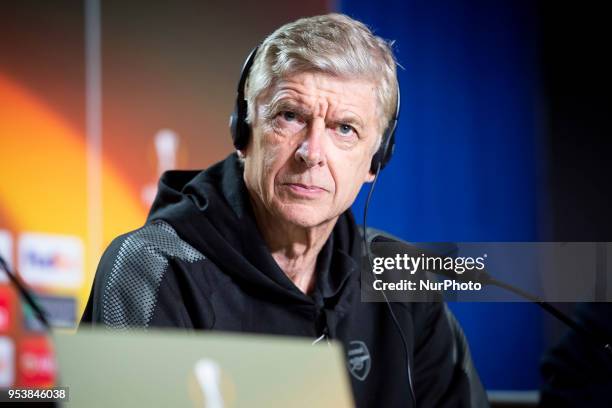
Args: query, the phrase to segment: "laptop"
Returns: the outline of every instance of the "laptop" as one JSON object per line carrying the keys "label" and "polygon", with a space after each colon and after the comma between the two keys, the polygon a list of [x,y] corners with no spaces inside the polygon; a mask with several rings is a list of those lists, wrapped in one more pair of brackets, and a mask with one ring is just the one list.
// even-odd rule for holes
{"label": "laptop", "polygon": [[209,408],[244,407],[354,407],[341,346],[335,342],[312,345],[311,340],[274,336],[175,331],[177,330],[122,332],[89,330],[81,329],[77,334],[55,333],[54,338],[55,350],[59,367],[59,386],[69,387],[69,401],[66,406],[89,407],[129,406],[166,407],[205,407]]}

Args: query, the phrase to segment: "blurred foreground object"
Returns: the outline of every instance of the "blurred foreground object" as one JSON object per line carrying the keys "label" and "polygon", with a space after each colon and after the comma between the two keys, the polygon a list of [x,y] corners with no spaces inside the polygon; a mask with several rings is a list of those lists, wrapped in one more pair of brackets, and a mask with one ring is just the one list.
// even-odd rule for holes
{"label": "blurred foreground object", "polygon": [[119,334],[103,330],[99,331],[81,329],[77,335],[56,334],[55,340],[58,359],[63,385],[69,387],[71,405],[92,407],[126,406],[235,407],[352,407],[353,403],[339,343],[333,342],[313,346],[310,341],[290,338],[249,335],[227,335],[165,331],[134,332]]}

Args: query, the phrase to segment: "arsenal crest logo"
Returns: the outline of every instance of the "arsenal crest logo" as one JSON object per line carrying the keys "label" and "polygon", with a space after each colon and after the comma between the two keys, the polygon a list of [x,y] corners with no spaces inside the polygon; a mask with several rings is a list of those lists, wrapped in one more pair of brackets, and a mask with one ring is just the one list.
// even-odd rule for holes
{"label": "arsenal crest logo", "polygon": [[365,343],[361,341],[350,341],[348,351],[348,364],[350,373],[359,381],[363,381],[369,373],[371,366],[371,360],[369,351]]}

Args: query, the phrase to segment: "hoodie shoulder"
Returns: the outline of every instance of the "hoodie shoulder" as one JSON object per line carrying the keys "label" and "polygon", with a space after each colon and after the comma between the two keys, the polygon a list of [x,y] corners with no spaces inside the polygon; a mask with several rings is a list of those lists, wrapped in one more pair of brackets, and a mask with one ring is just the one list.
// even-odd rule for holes
{"label": "hoodie shoulder", "polygon": [[90,300],[92,320],[117,329],[126,329],[132,327],[149,327],[155,307],[158,302],[159,289],[163,279],[169,268],[170,260],[175,259],[188,263],[192,263],[205,259],[204,255],[180,238],[172,226],[163,221],[156,221],[134,231],[116,238],[107,249],[100,262]]}

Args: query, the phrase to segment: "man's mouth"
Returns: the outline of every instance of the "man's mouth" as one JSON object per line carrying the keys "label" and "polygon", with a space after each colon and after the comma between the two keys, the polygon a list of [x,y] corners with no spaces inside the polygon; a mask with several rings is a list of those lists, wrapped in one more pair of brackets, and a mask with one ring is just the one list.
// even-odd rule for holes
{"label": "man's mouth", "polygon": [[321,194],[327,191],[325,188],[314,185],[310,185],[299,183],[283,183],[283,186],[285,186],[292,192],[298,195],[302,195],[311,196]]}

